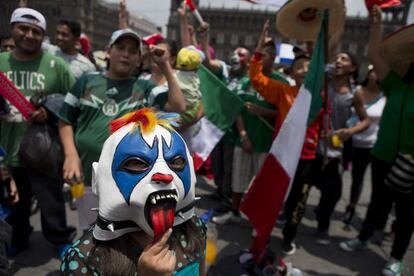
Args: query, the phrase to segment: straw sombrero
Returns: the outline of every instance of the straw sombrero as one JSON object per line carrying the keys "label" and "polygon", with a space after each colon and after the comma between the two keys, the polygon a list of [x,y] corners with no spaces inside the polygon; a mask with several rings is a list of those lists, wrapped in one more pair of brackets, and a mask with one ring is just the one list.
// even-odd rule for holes
{"label": "straw sombrero", "polygon": [[285,37],[304,41],[315,41],[318,35],[321,26],[322,16],[318,16],[325,10],[329,8],[330,16],[329,33],[332,34],[341,29],[344,23],[345,17],[345,10],[343,0],[291,0],[284,5],[278,12],[276,16],[276,26],[279,32]]}
{"label": "straw sombrero", "polygon": [[401,76],[405,76],[409,68],[410,64],[414,62],[414,53],[413,49],[414,43],[414,23],[403,27],[395,32],[389,35],[382,41],[381,46],[381,50],[382,56],[388,63],[393,70]]}

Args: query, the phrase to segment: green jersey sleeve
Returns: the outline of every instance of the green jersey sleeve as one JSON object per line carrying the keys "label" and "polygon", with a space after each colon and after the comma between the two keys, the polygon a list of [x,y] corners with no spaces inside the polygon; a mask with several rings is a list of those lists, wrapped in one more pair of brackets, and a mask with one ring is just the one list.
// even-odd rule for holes
{"label": "green jersey sleeve", "polygon": [[77,119],[79,115],[80,111],[80,103],[81,97],[84,92],[85,88],[85,83],[86,85],[88,75],[83,75],[75,84],[69,91],[66,95],[63,105],[60,110],[59,115],[60,119],[67,123],[72,125],[76,125]]}
{"label": "green jersey sleeve", "polygon": [[137,84],[144,90],[146,101],[148,106],[153,107],[159,110],[163,110],[165,106],[168,101],[168,85],[166,84],[157,86],[153,82],[146,80],[142,79],[138,79]]}

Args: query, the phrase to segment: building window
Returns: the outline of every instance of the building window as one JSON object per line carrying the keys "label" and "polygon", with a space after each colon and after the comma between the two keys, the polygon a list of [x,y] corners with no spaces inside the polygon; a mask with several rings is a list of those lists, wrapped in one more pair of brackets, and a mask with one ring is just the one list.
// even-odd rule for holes
{"label": "building window", "polygon": [[234,33],[231,35],[231,44],[233,45],[237,45],[238,43],[238,34]]}
{"label": "building window", "polygon": [[222,33],[218,33],[217,36],[217,44],[221,45],[222,44],[224,43],[224,34]]}
{"label": "building window", "polygon": [[366,45],[364,46],[364,50],[363,54],[364,56],[368,56],[368,45]]}
{"label": "building window", "polygon": [[251,35],[246,35],[245,39],[245,43],[243,43],[247,46],[252,46],[253,44],[253,39]]}
{"label": "building window", "polygon": [[353,54],[356,54],[357,50],[357,44],[355,43],[350,43],[349,48],[349,52]]}
{"label": "building window", "polygon": [[173,40],[177,40],[177,33],[175,29],[172,29],[171,32],[171,39]]}

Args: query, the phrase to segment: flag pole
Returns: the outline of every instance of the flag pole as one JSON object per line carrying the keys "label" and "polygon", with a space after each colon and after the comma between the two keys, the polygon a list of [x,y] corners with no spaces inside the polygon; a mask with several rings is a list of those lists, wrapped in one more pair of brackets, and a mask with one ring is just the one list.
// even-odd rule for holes
{"label": "flag pole", "polygon": [[323,105],[324,109],[323,126],[324,137],[323,160],[322,169],[324,169],[328,162],[328,149],[329,137],[328,133],[329,125],[329,114],[328,110],[329,106],[328,85],[328,71],[326,68],[326,64],[328,63],[329,55],[329,10],[325,10],[322,15],[328,19],[325,22],[325,26],[323,26],[324,30],[324,60],[325,64],[324,77],[324,100]]}

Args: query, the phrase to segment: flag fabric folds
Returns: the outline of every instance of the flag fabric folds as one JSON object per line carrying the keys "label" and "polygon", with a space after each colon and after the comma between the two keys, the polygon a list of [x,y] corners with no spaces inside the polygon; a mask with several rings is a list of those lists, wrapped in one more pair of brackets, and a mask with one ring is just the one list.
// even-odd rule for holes
{"label": "flag fabric folds", "polygon": [[324,72],[324,30],[328,21],[328,15],[326,11],[316,47],[313,54],[308,72],[296,98],[286,117],[263,165],[252,184],[242,203],[241,210],[249,218],[256,230],[257,234],[250,251],[255,255],[256,262],[261,259],[265,251],[265,247],[271,233],[273,227],[287,194],[296,171],[297,166],[303,146],[307,127],[315,120],[322,106],[322,101],[320,94]]}
{"label": "flag fabric folds", "polygon": [[200,88],[202,95],[202,100],[205,116],[199,121],[195,127],[196,129],[192,137],[191,147],[193,152],[193,157],[196,169],[197,170],[208,157],[215,146],[221,139],[229,128],[232,127],[237,117],[240,113],[243,107],[243,101],[234,93],[229,90],[223,81],[222,81],[202,65],[199,70]]}
{"label": "flag fabric folds", "polygon": [[279,64],[290,65],[291,65],[295,57],[295,55],[293,51],[294,47],[293,45],[284,43],[280,43],[276,45],[276,49],[277,49],[275,62]]}

